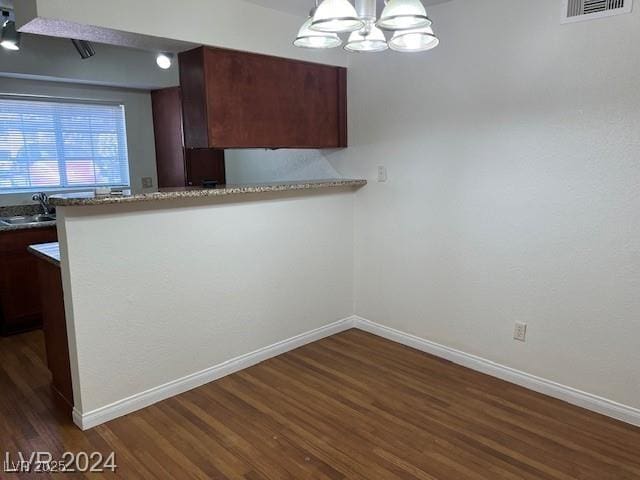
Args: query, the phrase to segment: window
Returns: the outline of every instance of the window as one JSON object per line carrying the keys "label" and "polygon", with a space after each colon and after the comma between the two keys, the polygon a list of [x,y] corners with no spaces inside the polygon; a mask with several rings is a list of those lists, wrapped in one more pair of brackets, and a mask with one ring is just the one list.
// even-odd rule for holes
{"label": "window", "polygon": [[129,179],[124,107],[120,105],[10,97],[0,97],[0,193],[103,186],[129,186]]}

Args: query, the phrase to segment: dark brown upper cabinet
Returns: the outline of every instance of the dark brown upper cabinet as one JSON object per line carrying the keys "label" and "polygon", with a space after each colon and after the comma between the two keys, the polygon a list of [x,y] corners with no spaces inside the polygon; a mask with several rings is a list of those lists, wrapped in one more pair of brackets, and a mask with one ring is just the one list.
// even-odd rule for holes
{"label": "dark brown upper cabinet", "polygon": [[206,182],[225,183],[225,167],[224,150],[207,148],[201,149],[185,148],[183,125],[181,91],[180,86],[151,91],[158,183],[159,188],[183,187],[188,186],[201,186]]}
{"label": "dark brown upper cabinet", "polygon": [[342,68],[263,55],[209,47],[202,47],[179,54],[185,141],[187,148],[340,148],[347,146],[346,69]]}

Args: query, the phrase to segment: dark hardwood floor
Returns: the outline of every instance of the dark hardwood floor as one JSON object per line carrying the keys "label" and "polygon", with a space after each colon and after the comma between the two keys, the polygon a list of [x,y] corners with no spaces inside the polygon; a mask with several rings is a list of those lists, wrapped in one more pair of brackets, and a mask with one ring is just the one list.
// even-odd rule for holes
{"label": "dark hardwood floor", "polygon": [[[640,478],[640,429],[607,418],[481,374],[357,330],[351,330],[304,347],[83,433],[55,411],[49,390],[42,334],[36,332],[0,339],[0,454],[21,452],[50,451],[56,459],[63,451],[116,452],[117,473],[104,476],[131,479],[364,479],[368,480],[401,479],[443,480],[560,479],[623,480]],[[22,478],[48,478],[44,473]],[[10,475],[0,473],[0,478],[18,478]],[[68,477],[57,473],[53,478]]]}

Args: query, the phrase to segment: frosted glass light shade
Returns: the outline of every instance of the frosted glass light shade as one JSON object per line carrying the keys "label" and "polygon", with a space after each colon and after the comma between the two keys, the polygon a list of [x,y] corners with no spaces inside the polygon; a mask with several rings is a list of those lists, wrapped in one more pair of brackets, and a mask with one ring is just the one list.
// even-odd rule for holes
{"label": "frosted glass light shade", "polygon": [[430,26],[432,22],[427,16],[425,8],[420,0],[389,0],[383,11],[376,25],[381,29],[394,31],[399,30],[412,29]]}
{"label": "frosted glass light shade", "polygon": [[364,22],[359,18],[353,5],[347,0],[323,0],[316,10],[310,28],[317,31],[324,32],[339,33],[350,32],[358,30],[364,26]]}
{"label": "frosted glass light shade", "polygon": [[399,31],[395,32],[392,38],[389,42],[389,46],[392,50],[402,52],[417,52],[426,51],[434,48],[439,45],[439,40],[434,33],[432,27],[423,27],[425,28]]}
{"label": "frosted glass light shade", "polygon": [[314,31],[310,27],[313,19],[310,16],[304,23],[300,29],[296,38],[293,43],[295,46],[303,48],[320,49],[324,49],[337,47],[341,45],[342,41],[338,35],[334,33]]}
{"label": "frosted glass light shade", "polygon": [[380,52],[389,48],[383,32],[375,26],[372,25],[368,34],[365,29],[364,29],[351,33],[346,44],[345,44],[344,49],[351,52]]}

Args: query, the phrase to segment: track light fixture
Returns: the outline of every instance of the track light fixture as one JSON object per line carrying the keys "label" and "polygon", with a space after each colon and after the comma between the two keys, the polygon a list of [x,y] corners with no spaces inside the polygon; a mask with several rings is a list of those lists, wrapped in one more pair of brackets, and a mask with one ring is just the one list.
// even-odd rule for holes
{"label": "track light fixture", "polygon": [[89,41],[82,40],[70,39],[82,59],[86,59],[91,57],[95,55],[95,51],[92,45]]}
{"label": "track light fixture", "polygon": [[0,44],[4,49],[16,51],[20,49],[21,33],[16,31],[15,21],[11,19],[11,12],[8,10],[2,10],[0,22],[1,22]]}

